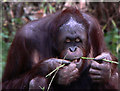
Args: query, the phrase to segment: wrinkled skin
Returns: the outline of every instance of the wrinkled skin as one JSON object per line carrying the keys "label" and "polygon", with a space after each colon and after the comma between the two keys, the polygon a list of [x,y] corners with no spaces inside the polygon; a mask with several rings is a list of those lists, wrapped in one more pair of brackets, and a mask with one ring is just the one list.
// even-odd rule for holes
{"label": "wrinkled skin", "polygon": [[97,83],[103,82],[101,83],[108,82],[110,80],[111,74],[111,70],[110,63],[108,62],[102,61],[104,62],[100,63],[98,62],[101,61],[103,59],[112,60],[110,55],[108,54],[110,53],[102,53],[102,54],[96,57],[95,60],[97,61],[92,61],[90,70],[89,70],[91,78],[92,78],[93,82],[99,82]]}
{"label": "wrinkled skin", "polygon": [[113,64],[109,62],[102,61],[102,63],[100,62],[99,64],[99,61],[101,61],[101,59],[113,60],[112,59],[110,55],[110,53],[104,52],[102,54],[97,56],[95,59],[96,61],[93,60],[91,64],[91,66],[89,70],[90,76],[94,84],[95,83],[103,83],[101,84],[106,83],[106,85],[107,83],[106,88],[108,85],[109,89],[113,89],[113,87],[115,91],[116,90],[118,89],[118,77],[119,77],[117,72],[112,73],[112,66]]}
{"label": "wrinkled skin", "polygon": [[[47,68],[49,68],[50,73],[51,72],[56,68],[62,64],[66,64],[63,68],[59,69],[56,79],[58,79],[55,81],[59,84],[63,85],[67,85],[74,81],[78,78],[79,74],[79,73],[78,69],[80,69],[76,67],[77,65],[75,63],[67,61],[67,60],[60,59],[54,58],[50,58],[52,59],[49,59],[43,62],[42,65],[45,65],[43,66],[47,69],[44,70],[44,74],[47,75],[49,73]],[[33,78],[30,82],[29,87],[29,89],[33,89],[40,88],[38,87],[43,85],[37,80],[41,80],[41,78],[37,77]],[[43,79],[42,77],[42,81],[43,80],[47,79],[45,78]],[[39,85],[35,85],[38,84],[39,83]],[[46,82],[45,84],[47,85]]]}
{"label": "wrinkled skin", "polygon": [[58,84],[67,85],[74,81],[79,77],[79,72],[77,67],[76,69],[76,64],[75,63],[72,63],[69,65],[62,68],[64,69],[60,69],[59,73],[58,74],[57,82]]}
{"label": "wrinkled skin", "polygon": [[[61,63],[65,63],[67,65],[63,67],[64,68],[59,69],[57,76],[57,78],[56,82],[59,84],[63,85],[67,85],[76,80],[78,79],[76,78],[78,78],[80,74],[79,71],[79,67],[78,69],[76,64],[72,62],[70,63],[69,61],[61,59],[55,59],[56,58],[47,60],[45,61],[49,63],[46,64],[49,64],[50,69],[52,69],[52,70],[59,66],[60,66]],[[94,62],[94,59],[91,64],[91,66],[89,70],[90,76],[92,79],[92,81],[96,83],[96,82],[99,83],[105,83],[109,81],[111,77],[111,71],[110,64],[109,62],[105,62],[99,63],[100,60],[103,59],[111,60],[111,57],[109,53],[102,53],[102,54],[96,57]],[[36,82],[31,84],[30,82],[30,88],[36,88],[36,85],[33,85],[37,83]],[[36,79],[35,77],[34,79]]]}
{"label": "wrinkled skin", "polygon": [[[37,89],[46,88],[44,89],[48,88],[46,87],[48,83],[47,82],[46,78],[42,77],[36,77],[30,81],[29,86],[29,91],[34,90],[32,89]],[[43,82],[44,84],[45,85],[42,84]]]}

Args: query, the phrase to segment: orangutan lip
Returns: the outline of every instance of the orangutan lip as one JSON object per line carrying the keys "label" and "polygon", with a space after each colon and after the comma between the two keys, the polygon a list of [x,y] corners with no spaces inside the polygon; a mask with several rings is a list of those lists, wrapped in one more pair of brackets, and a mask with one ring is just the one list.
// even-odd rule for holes
{"label": "orangutan lip", "polygon": [[83,62],[82,59],[78,59],[80,60],[76,63],[78,69],[82,67]]}
{"label": "orangutan lip", "polygon": [[80,58],[78,58],[77,61],[78,63],[80,60]]}
{"label": "orangutan lip", "polygon": [[78,63],[80,60],[80,58],[78,58],[73,61],[76,63]]}

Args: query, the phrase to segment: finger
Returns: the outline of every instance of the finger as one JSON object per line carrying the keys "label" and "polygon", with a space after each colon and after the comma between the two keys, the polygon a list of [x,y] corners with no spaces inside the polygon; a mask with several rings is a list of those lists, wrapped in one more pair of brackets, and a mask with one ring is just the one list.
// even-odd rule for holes
{"label": "finger", "polygon": [[102,77],[99,75],[90,75],[93,81],[94,80],[102,80]]}
{"label": "finger", "polygon": [[70,79],[70,82],[74,80],[75,81],[79,76],[77,67],[72,73],[71,71],[70,77],[69,81]]}
{"label": "finger", "polygon": [[100,55],[94,58],[96,59],[93,60],[97,60],[96,61],[104,59],[106,57],[104,55]]}
{"label": "finger", "polygon": [[111,60],[112,59],[110,55],[110,53],[107,53],[105,52],[95,58],[95,60],[100,60],[104,59]]}
{"label": "finger", "polygon": [[100,65],[102,70],[107,71],[109,71],[111,68],[110,63],[103,63]]}
{"label": "finger", "polygon": [[97,75],[90,75],[93,82],[97,82],[98,83],[102,82],[103,79],[102,78],[99,74],[99,76]]}
{"label": "finger", "polygon": [[54,61],[55,61],[62,64],[70,64],[71,62],[66,60],[60,59],[54,59]]}
{"label": "finger", "polygon": [[93,61],[91,65],[91,68],[95,70],[100,70],[98,71],[103,70],[109,70],[110,68],[110,63],[106,62],[104,62],[101,64],[97,63]]}
{"label": "finger", "polygon": [[76,63],[77,68],[80,69],[82,67],[83,61],[84,60],[80,59],[79,62]]}
{"label": "finger", "polygon": [[101,71],[99,70],[97,70],[90,68],[89,73],[95,75],[101,75]]}
{"label": "finger", "polygon": [[75,75],[76,74],[77,76],[78,72],[78,69],[77,68],[71,72],[70,75],[71,76]]}
{"label": "finger", "polygon": [[66,60],[58,59],[56,59],[56,62],[58,62],[62,64],[64,63],[65,64],[69,64],[70,62]]}
{"label": "finger", "polygon": [[68,70],[72,71],[75,70],[76,66],[76,64],[74,63],[70,63],[68,66]]}
{"label": "finger", "polygon": [[69,80],[69,84],[70,83],[74,81],[77,80],[78,75],[74,75],[76,76],[71,76]]}
{"label": "finger", "polygon": [[92,60],[91,67],[91,68],[101,70],[101,64],[97,63],[99,62],[93,61]]}
{"label": "finger", "polygon": [[62,60],[62,64],[66,64],[67,65],[71,63],[71,62],[66,60]]}

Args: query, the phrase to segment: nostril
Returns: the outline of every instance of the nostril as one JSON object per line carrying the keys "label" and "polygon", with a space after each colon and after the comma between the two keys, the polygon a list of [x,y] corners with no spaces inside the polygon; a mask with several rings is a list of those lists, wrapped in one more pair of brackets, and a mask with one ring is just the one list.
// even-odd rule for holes
{"label": "nostril", "polygon": [[70,52],[73,52],[72,48],[69,48]]}
{"label": "nostril", "polygon": [[75,52],[77,49],[76,45],[75,47],[69,47],[69,49],[71,52]]}
{"label": "nostril", "polygon": [[77,49],[77,47],[75,47],[75,52]]}

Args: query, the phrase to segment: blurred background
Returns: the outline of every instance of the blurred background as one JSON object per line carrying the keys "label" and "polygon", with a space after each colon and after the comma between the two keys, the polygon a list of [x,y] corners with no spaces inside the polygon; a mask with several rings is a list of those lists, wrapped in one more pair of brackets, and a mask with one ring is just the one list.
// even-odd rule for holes
{"label": "blurred background", "polygon": [[[92,14],[93,16],[97,18],[101,26],[102,30],[104,33],[106,44],[109,50],[118,58],[119,62],[120,62],[120,3],[118,2],[96,2],[98,3],[92,2],[70,2],[65,1],[67,2],[31,2],[33,3],[27,2],[2,2],[2,6],[0,10],[0,13],[2,13],[2,32],[0,32],[0,36],[2,39],[1,41],[0,39],[0,44],[2,44],[2,47],[0,47],[0,52],[2,52],[2,55],[0,55],[0,73],[1,75],[4,70],[5,64],[6,64],[6,60],[9,48],[11,44],[17,30],[30,21],[37,20],[35,19],[41,18],[51,13],[53,13],[59,10],[62,10],[66,8],[67,7],[73,6],[76,7],[82,11]],[[0,80],[1,78],[2,74],[1,76],[0,74]],[[119,65],[119,70],[120,68],[120,64]]]}

